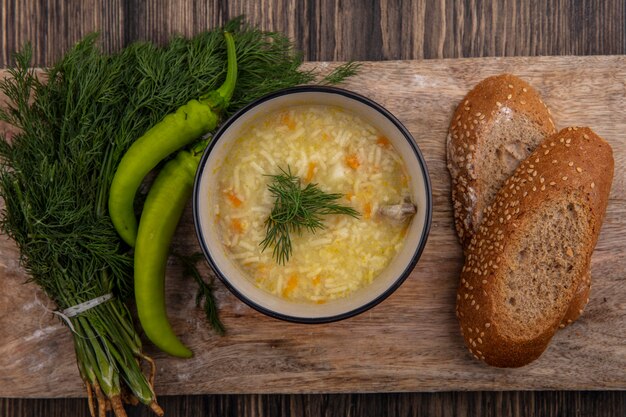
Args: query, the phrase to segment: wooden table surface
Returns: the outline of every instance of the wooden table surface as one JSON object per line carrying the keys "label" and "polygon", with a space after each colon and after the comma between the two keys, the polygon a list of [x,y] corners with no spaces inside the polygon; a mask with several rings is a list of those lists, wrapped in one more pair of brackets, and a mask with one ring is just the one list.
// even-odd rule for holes
{"label": "wooden table surface", "polygon": [[[0,0],[0,68],[9,66],[11,53],[26,41],[33,43],[35,54],[34,65],[47,66],[60,56],[66,48],[90,31],[100,30],[105,49],[113,50],[140,38],[162,43],[173,33],[192,34],[244,13],[249,21],[265,29],[283,31],[293,38],[308,60],[370,60],[502,56],[626,54],[626,3],[618,0],[592,0],[580,1],[550,0],[542,2],[513,0],[486,2],[475,0],[461,2],[445,1],[318,1],[273,0],[187,3],[180,0],[166,2],[116,1],[101,2],[87,1],[40,1]],[[626,392],[606,392],[472,392],[387,394],[225,395],[161,397],[160,401],[170,416],[287,416],[340,415],[344,416],[417,415],[441,416],[491,415],[530,416],[626,416]],[[86,401],[79,399],[46,400],[0,399],[0,416],[88,416]],[[130,415],[149,415],[143,408],[130,409]]]}

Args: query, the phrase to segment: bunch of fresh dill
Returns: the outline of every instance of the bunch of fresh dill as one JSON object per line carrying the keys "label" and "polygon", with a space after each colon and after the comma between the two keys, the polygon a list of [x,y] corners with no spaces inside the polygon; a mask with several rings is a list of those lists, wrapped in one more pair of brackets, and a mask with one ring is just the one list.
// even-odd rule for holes
{"label": "bunch of fresh dill", "polygon": [[[126,415],[121,400],[142,402],[161,414],[153,389],[154,363],[142,353],[142,346],[124,302],[132,287],[132,258],[116,234],[107,213],[108,190],[119,160],[132,142],[163,117],[191,99],[215,88],[224,78],[226,66],[226,53],[221,30],[211,30],[190,39],[176,38],[163,48],[147,43],[135,43],[115,54],[103,54],[97,46],[97,37],[93,34],[77,44],[54,66],[39,75],[30,68],[31,53],[28,47],[15,56],[16,66],[9,71],[10,77],[0,82],[0,89],[11,101],[8,108],[0,111],[0,119],[14,125],[19,132],[11,138],[0,136],[0,195],[5,201],[1,222],[2,230],[17,242],[23,267],[61,310],[112,292],[116,298],[70,319],[79,371],[86,385],[92,415],[96,410],[92,395],[98,399],[98,413],[102,416],[109,405],[117,415]],[[315,74],[299,70],[301,58],[293,49],[291,42],[283,34],[263,32],[235,20],[225,26],[236,38],[239,79],[229,112],[273,90],[313,81]],[[201,287],[207,313],[216,311],[209,286]],[[139,360],[147,360],[152,366],[152,376],[144,376]],[[328,81],[339,81],[354,69],[344,67],[338,80],[335,72]]]}

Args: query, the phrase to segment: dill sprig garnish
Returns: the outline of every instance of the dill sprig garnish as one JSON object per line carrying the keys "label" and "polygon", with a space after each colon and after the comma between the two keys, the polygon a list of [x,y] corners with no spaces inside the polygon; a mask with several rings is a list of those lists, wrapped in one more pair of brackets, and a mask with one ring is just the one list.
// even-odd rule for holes
{"label": "dill sprig garnish", "polygon": [[293,251],[291,237],[292,232],[301,234],[304,229],[313,233],[325,227],[321,216],[336,214],[348,215],[355,218],[359,216],[358,212],[350,207],[342,205],[336,202],[344,195],[337,193],[327,193],[323,191],[314,183],[309,183],[303,188],[299,177],[293,175],[288,165],[287,171],[279,167],[281,173],[276,175],[268,175],[271,179],[268,189],[275,199],[273,209],[265,222],[266,228],[266,238],[260,243],[263,252],[268,246],[273,246],[273,256],[278,263],[284,265],[289,259]]}

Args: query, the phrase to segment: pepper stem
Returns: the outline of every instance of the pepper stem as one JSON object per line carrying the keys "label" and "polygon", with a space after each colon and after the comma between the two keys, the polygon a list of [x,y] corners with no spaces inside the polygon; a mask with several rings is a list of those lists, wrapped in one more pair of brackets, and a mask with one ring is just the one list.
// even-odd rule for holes
{"label": "pepper stem", "polygon": [[227,73],[225,81],[222,86],[218,88],[217,92],[221,95],[227,104],[232,97],[234,91],[237,78],[237,63],[236,50],[233,35],[228,32],[224,32],[224,35],[227,47]]}
{"label": "pepper stem", "polygon": [[205,149],[208,145],[212,138],[206,138],[208,139],[203,139],[195,143],[189,150],[192,156],[197,157],[201,156]]}
{"label": "pepper stem", "polygon": [[227,72],[225,82],[216,90],[210,92],[200,97],[200,101],[205,103],[210,106],[213,110],[217,111],[225,109],[230,101],[234,92],[237,79],[237,60],[235,43],[232,34],[228,32],[224,32],[227,51]]}

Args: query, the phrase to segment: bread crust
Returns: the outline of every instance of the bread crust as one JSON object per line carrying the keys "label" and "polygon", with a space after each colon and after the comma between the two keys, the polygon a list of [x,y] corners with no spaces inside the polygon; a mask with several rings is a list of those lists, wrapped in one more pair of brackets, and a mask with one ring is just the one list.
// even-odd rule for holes
{"label": "bread crust", "polygon": [[502,323],[498,322],[498,314],[503,307],[501,298],[495,297],[497,286],[504,278],[509,260],[505,255],[509,246],[524,238],[524,232],[528,227],[528,220],[544,206],[545,202],[576,195],[581,205],[589,209],[589,239],[585,241],[581,252],[576,260],[579,271],[588,271],[591,254],[596,244],[605,213],[612,181],[614,162],[611,147],[590,129],[569,127],[548,138],[521,164],[497,194],[495,200],[487,209],[483,222],[469,244],[457,294],[456,312],[465,342],[474,357],[496,367],[517,367],[525,365],[539,357],[569,311],[576,292],[580,290],[580,284],[588,276],[586,272],[575,275],[579,281],[571,285],[559,317],[536,332],[537,336],[527,340],[512,340],[506,337]]}
{"label": "bread crust", "polygon": [[583,313],[586,306],[588,304],[591,290],[591,277],[590,270],[588,269],[584,272],[584,276],[579,285],[570,304],[569,308],[559,326],[560,328],[564,328],[576,321]]}

